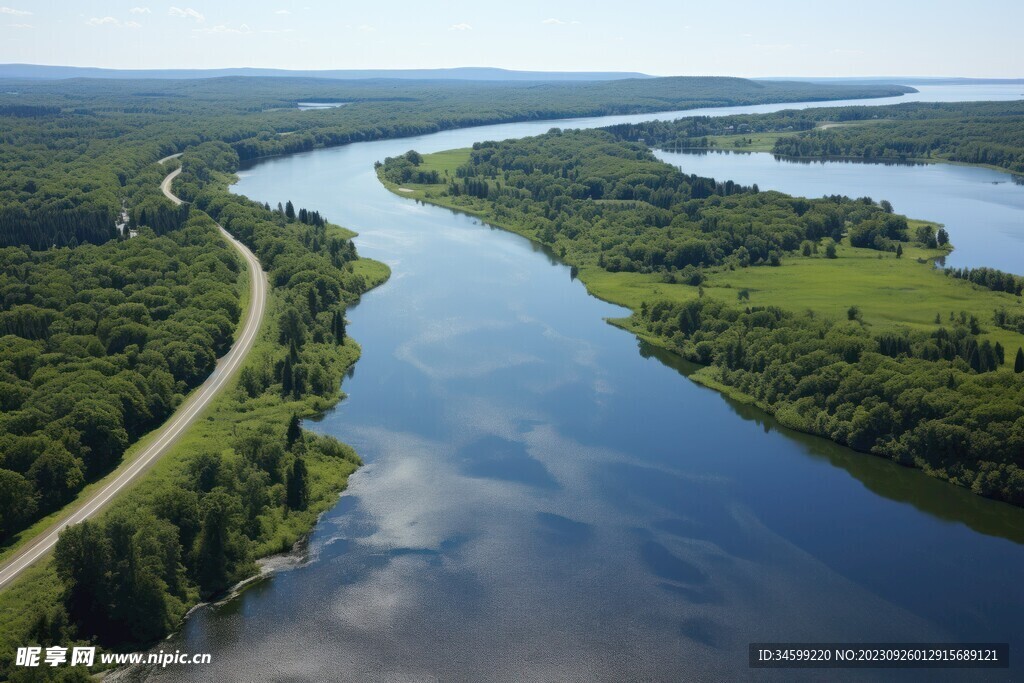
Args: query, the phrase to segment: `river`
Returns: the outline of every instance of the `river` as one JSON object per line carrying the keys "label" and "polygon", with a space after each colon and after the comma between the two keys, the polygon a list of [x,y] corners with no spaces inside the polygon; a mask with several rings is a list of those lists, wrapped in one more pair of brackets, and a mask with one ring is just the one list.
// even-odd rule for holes
{"label": "river", "polygon": [[[358,232],[359,253],[389,263],[394,276],[348,312],[350,333],[363,344],[364,355],[343,386],[349,397],[313,427],[354,445],[367,463],[310,537],[307,562],[277,572],[223,605],[200,608],[162,649],[212,653],[213,664],[144,672],[159,680],[714,680],[748,678],[747,644],[758,641],[904,642],[988,640],[1023,645],[1024,512],[824,440],[783,430],[768,416],[684,379],[690,368],[603,321],[626,311],[588,296],[565,267],[523,238],[479,224],[478,220],[389,194],[376,181],[372,162],[412,149],[429,152],[548,130],[679,116],[675,113],[493,126],[349,146],[267,160],[243,171],[235,191],[272,204],[290,199]],[[963,262],[1020,270],[1024,186],[992,184],[990,171],[962,167],[782,164],[764,155],[669,156],[687,170],[815,196],[829,192],[889,199],[902,212],[946,223]],[[1015,99],[1021,88],[926,87],[913,99]],[[698,111],[707,114],[778,110],[794,104]],[[891,679],[893,671],[847,672],[853,680]],[[801,677],[781,670],[778,681]]]}

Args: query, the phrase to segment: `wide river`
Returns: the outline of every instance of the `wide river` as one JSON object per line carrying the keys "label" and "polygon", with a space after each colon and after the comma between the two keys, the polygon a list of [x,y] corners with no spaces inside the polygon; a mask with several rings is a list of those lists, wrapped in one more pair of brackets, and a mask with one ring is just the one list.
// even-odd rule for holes
{"label": "wide river", "polygon": [[[213,664],[137,673],[167,680],[405,681],[410,680],[731,680],[748,678],[747,645],[759,641],[901,642],[947,641],[1010,642],[1018,662],[1024,655],[1024,513],[891,463],[781,428],[769,417],[688,381],[686,363],[647,348],[603,320],[627,312],[589,296],[566,268],[526,240],[441,208],[425,206],[389,193],[375,179],[373,162],[411,149],[428,152],[564,128],[682,116],[674,113],[492,126],[341,147],[264,161],[242,172],[236,191],[264,202],[292,200],[358,232],[359,253],[389,263],[394,276],[348,312],[350,333],[363,345],[364,355],[343,387],[349,397],[314,427],[353,445],[367,462],[310,536],[307,561],[289,565],[226,603],[197,610],[180,633],[157,649],[212,653]],[[967,167],[780,163],[768,155],[662,155],[687,170],[812,196],[835,193],[890,199],[899,211],[945,223],[958,249],[953,261],[1024,272],[1024,187],[995,172]],[[1024,87],[929,87],[909,99],[1017,99]],[[846,671],[852,680],[891,680],[895,671]],[[795,104],[698,111],[707,114],[778,110]],[[936,672],[906,672],[900,678],[946,680]],[[842,678],[842,672],[810,671],[807,679]],[[776,680],[801,679],[800,672],[779,670]]]}

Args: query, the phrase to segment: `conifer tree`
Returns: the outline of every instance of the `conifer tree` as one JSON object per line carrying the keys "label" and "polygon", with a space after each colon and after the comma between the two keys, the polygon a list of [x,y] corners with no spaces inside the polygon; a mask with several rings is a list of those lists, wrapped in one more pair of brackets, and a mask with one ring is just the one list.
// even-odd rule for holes
{"label": "conifer tree", "polygon": [[286,436],[288,449],[291,449],[294,445],[301,437],[301,424],[297,414],[293,413],[289,422]]}
{"label": "conifer tree", "polygon": [[309,491],[308,472],[302,457],[296,457],[288,477],[287,486],[287,504],[290,509],[295,510],[304,510],[308,507]]}

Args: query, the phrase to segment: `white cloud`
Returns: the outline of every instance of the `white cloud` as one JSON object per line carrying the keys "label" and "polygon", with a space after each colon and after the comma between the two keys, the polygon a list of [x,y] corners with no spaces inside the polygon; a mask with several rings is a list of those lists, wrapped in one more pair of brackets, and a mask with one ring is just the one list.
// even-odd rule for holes
{"label": "white cloud", "polygon": [[218,25],[213,27],[209,27],[193,29],[194,32],[208,34],[232,34],[239,35],[252,33],[251,28],[246,24],[242,24],[236,28],[225,25]]}
{"label": "white cloud", "polygon": [[285,9],[279,9],[281,10],[277,10],[273,13],[280,15],[288,15],[292,13],[289,10]]}
{"label": "white cloud", "polygon": [[86,25],[95,27],[104,26],[108,26],[114,28],[121,28],[136,29],[141,27],[141,24],[135,21],[129,21],[123,22],[111,16],[107,16],[103,17],[94,17],[87,20]]}
{"label": "white cloud", "polygon": [[168,12],[169,16],[192,19],[200,23],[205,21],[205,16],[199,12],[189,7],[184,9],[172,6]]}
{"label": "white cloud", "polygon": [[472,26],[467,23],[464,22],[455,24],[449,27],[449,30],[460,31],[467,31],[472,30]]}
{"label": "white cloud", "polygon": [[14,23],[6,25],[11,28],[24,29],[30,29],[35,27],[31,24],[19,23]]}
{"label": "white cloud", "polygon": [[15,16],[25,16],[32,15],[31,11],[24,10],[20,10],[4,6],[0,7],[0,14],[5,14]]}
{"label": "white cloud", "polygon": [[147,7],[133,7],[128,11],[132,14],[148,14],[152,11]]}
{"label": "white cloud", "polygon": [[373,32],[376,30],[373,26],[364,24],[358,27],[358,30],[365,33]]}
{"label": "white cloud", "polygon": [[567,23],[567,22],[561,20],[556,18],[549,18],[542,21],[543,24],[550,25],[563,25]]}

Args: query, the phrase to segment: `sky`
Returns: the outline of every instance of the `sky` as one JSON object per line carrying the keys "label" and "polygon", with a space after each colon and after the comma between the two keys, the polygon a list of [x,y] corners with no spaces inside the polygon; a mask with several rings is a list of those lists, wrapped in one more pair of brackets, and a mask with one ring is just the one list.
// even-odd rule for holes
{"label": "sky", "polygon": [[175,0],[175,4],[145,0],[0,0],[0,62],[124,68],[180,68],[267,67],[293,69],[431,68],[473,66],[552,71],[638,71],[655,75],[805,76],[919,76],[1024,77],[1024,3],[1019,0],[859,0],[843,3],[821,1],[680,0],[635,2],[514,0],[510,2],[433,0],[317,1],[256,0],[229,2],[210,0]]}

